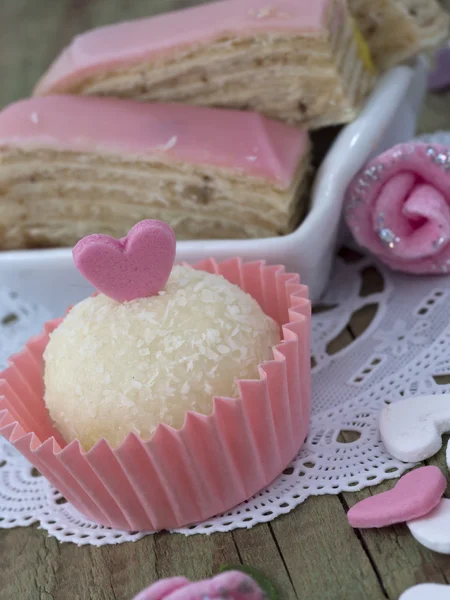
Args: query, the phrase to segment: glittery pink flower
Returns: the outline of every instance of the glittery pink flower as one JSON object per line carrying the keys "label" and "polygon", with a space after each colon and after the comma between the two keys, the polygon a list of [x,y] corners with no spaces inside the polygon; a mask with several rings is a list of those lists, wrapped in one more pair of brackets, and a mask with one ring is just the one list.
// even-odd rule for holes
{"label": "glittery pink flower", "polygon": [[409,143],[396,146],[373,160],[357,175],[347,192],[345,210],[346,220],[357,242],[369,250],[393,269],[417,274],[450,272],[450,149],[444,146],[419,143]]}
{"label": "glittery pink flower", "polygon": [[267,596],[252,578],[243,573],[235,571],[229,571],[211,579],[198,582],[193,582],[181,577],[167,579],[159,581],[138,595],[134,600],[267,600]]}

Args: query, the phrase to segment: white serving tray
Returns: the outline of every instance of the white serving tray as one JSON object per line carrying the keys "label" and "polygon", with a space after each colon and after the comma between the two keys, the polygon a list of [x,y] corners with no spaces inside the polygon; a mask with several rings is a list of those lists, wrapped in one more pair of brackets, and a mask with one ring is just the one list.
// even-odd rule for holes
{"label": "white serving tray", "polygon": [[[300,273],[302,282],[309,286],[311,298],[315,301],[319,299],[328,281],[336,248],[345,190],[353,177],[369,158],[394,145],[412,138],[425,91],[427,66],[425,59],[420,58],[412,64],[396,67],[382,77],[359,117],[343,129],[326,156],[316,177],[312,195],[310,212],[296,231],[288,236],[256,240],[182,241],[177,244],[177,261],[196,262],[207,257],[214,257],[220,261],[237,255],[246,260],[264,259],[271,264],[284,264],[288,270]],[[16,292],[23,297],[45,306],[56,316],[63,314],[67,306],[88,296],[92,290],[74,267],[70,248],[3,252],[0,255],[0,285]]]}

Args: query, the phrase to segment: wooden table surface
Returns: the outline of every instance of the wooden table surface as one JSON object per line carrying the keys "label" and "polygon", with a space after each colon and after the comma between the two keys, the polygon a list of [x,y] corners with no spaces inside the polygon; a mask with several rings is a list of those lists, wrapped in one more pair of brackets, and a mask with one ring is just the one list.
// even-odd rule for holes
{"label": "wooden table surface", "polygon": [[[237,530],[231,533],[188,537],[164,533],[147,537],[136,543],[98,548],[76,546],[70,543],[61,544],[36,527],[0,530],[0,600],[129,600],[141,589],[159,578],[177,575],[198,579],[214,575],[222,563],[242,563],[259,568],[276,581],[285,600],[379,600],[386,598],[396,600],[405,589],[420,582],[450,582],[450,558],[430,552],[416,543],[404,525],[383,530],[358,531],[349,527],[346,518],[347,509],[360,500],[392,486],[391,482],[361,492],[311,498],[288,515],[250,530]],[[90,28],[124,19],[144,16],[200,3],[189,0],[0,0],[0,107],[29,94],[39,75],[74,35]],[[428,97],[419,130],[450,129],[449,95]],[[370,323],[373,312],[368,308],[353,317],[347,328],[333,344],[332,352],[352,342]],[[368,306],[371,292],[377,291],[378,278],[369,272],[364,283]],[[432,463],[441,465],[446,473],[444,456],[442,452]],[[344,434],[342,441],[349,442]]]}

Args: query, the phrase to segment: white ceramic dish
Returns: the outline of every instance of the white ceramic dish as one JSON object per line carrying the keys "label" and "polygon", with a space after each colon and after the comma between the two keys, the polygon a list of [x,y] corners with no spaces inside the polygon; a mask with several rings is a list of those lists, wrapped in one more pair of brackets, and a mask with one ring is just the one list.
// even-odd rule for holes
{"label": "white ceramic dish", "polygon": [[[351,179],[369,158],[395,144],[410,139],[414,134],[417,117],[424,95],[426,79],[426,61],[420,57],[415,63],[395,68],[383,76],[361,114],[354,122],[343,129],[325,158],[315,180],[309,214],[295,232],[287,236],[267,239],[218,241],[182,241],[177,246],[177,260],[195,262],[207,257],[214,257],[220,260],[239,255],[246,260],[266,259],[269,264],[283,263],[290,271],[299,272],[303,283],[309,286],[312,300],[318,300],[327,283],[331,269],[338,236],[344,193]],[[70,249],[4,252],[0,254],[0,277],[1,285],[15,291],[24,297],[46,306],[55,316],[63,313],[67,306],[89,295],[91,289],[74,268]]]}

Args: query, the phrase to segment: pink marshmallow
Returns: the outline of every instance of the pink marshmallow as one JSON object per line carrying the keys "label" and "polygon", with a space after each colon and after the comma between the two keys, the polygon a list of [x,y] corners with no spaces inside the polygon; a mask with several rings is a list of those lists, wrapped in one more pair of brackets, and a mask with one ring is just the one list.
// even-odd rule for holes
{"label": "pink marshmallow", "polygon": [[450,149],[440,145],[420,143],[409,143],[396,146],[373,160],[356,176],[347,193],[345,211],[346,220],[357,242],[377,256],[382,261],[393,269],[416,274],[436,273],[447,273],[450,269]]}
{"label": "pink marshmallow", "polygon": [[429,514],[439,503],[446,488],[446,479],[437,466],[426,466],[414,470],[401,477],[393,489],[367,498],[353,506],[349,511],[347,516],[351,526],[357,528],[378,528],[399,523],[403,523]]}
{"label": "pink marshmallow", "polygon": [[178,590],[183,589],[190,585],[190,581],[183,577],[176,577],[168,579],[164,579],[157,582],[150,587],[142,591],[134,600],[163,600],[169,597],[169,595]]}
{"label": "pink marshmallow", "polygon": [[206,597],[209,600],[237,600],[266,600],[267,596],[252,578],[245,574],[237,571],[230,571],[210,579],[198,582],[190,582],[183,578],[176,578],[161,580],[139,594],[134,600],[204,600]]}

